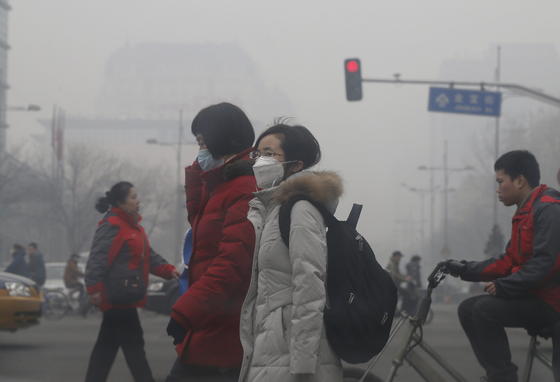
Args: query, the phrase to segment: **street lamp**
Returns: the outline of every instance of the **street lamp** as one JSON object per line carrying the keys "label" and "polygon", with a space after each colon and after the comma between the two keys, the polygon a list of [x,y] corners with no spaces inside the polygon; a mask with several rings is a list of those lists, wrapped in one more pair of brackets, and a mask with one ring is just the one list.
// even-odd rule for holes
{"label": "street lamp", "polygon": [[41,111],[41,106],[34,104],[30,104],[25,106],[5,106],[5,109],[1,109],[0,122],[0,153],[3,153],[6,149],[7,144],[6,140],[7,133],[6,131],[8,127],[6,120],[5,113],[9,111],[17,111],[32,112],[36,112]]}
{"label": "street lamp", "polygon": [[[432,192],[432,188],[419,188],[410,186],[402,181],[401,186],[409,191],[419,195],[421,204],[420,215],[420,231],[422,247],[423,249],[425,246],[425,230],[424,226],[425,220],[425,197]],[[430,225],[432,225],[431,223],[430,221]],[[430,217],[433,218],[433,216]]]}
{"label": "street lamp", "polygon": [[7,109],[9,111],[21,111],[36,112],[41,111],[41,107],[38,105],[34,104],[30,104],[26,106],[8,106]]}
{"label": "street lamp", "polygon": [[[431,208],[433,217],[434,186],[433,179],[433,175],[434,171],[443,171],[444,177],[444,186],[443,190],[444,196],[444,240],[443,247],[441,251],[442,256],[445,258],[449,257],[450,253],[448,238],[448,194],[453,190],[449,188],[449,172],[458,172],[475,170],[473,169],[475,168],[469,165],[459,168],[450,168],[448,165],[448,143],[445,139],[444,144],[443,167],[430,167],[423,165],[419,166],[417,170],[430,171]],[[433,236],[433,220],[431,223],[431,230]]]}
{"label": "street lamp", "polygon": [[182,152],[184,128],[183,115],[183,111],[181,108],[179,112],[178,137],[177,142],[161,142],[154,138],[147,139],[146,142],[148,144],[166,146],[176,146],[176,188],[177,186],[176,195],[175,220],[175,249],[176,263],[182,261],[181,245],[182,239],[182,231],[181,212],[182,208],[181,203],[183,190],[181,186],[182,182],[181,172],[182,168]]}

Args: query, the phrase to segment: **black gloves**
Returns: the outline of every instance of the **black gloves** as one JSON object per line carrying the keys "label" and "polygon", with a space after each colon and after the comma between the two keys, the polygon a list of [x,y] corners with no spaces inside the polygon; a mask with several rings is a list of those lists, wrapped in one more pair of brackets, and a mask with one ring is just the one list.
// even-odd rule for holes
{"label": "black gloves", "polygon": [[173,344],[176,345],[182,343],[186,335],[187,331],[187,330],[176,321],[172,318],[171,317],[167,326],[167,334],[172,337],[174,338]]}
{"label": "black gloves", "polygon": [[460,277],[465,271],[467,266],[467,262],[464,260],[459,261],[450,259],[441,263],[444,267],[444,271],[454,277]]}

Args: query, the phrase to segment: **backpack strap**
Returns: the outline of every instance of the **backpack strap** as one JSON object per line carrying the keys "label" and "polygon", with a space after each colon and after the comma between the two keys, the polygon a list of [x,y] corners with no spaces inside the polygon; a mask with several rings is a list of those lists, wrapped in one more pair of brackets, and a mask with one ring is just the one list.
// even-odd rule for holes
{"label": "backpack strap", "polygon": [[363,205],[354,203],[348,217],[346,221],[353,229],[357,229],[357,224],[362,211]]}
{"label": "backpack strap", "polygon": [[288,248],[289,246],[289,238],[291,222],[291,212],[294,206],[297,202],[305,200],[312,204],[319,211],[323,217],[325,221],[327,227],[334,222],[338,221],[322,204],[313,200],[302,194],[298,194],[293,196],[285,202],[281,204],[279,212],[279,223],[280,233],[283,241]]}

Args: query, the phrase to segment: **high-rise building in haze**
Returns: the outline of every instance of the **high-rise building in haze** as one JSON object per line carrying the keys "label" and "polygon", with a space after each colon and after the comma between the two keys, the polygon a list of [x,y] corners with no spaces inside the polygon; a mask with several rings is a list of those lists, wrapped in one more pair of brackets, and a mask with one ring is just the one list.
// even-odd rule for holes
{"label": "high-rise building in haze", "polygon": [[9,87],[7,83],[7,59],[9,47],[8,42],[8,14],[11,9],[8,0],[0,0],[0,153],[4,151],[6,147],[6,131],[8,126],[6,120],[6,115],[7,103],[6,99],[7,91]]}
{"label": "high-rise building in haze", "polygon": [[279,90],[271,87],[254,62],[244,49],[233,43],[216,44],[212,43],[153,43],[127,44],[114,52],[108,59],[105,70],[105,78],[97,101],[97,115],[105,117],[153,119],[176,119],[179,109],[183,109],[187,117],[193,117],[202,108],[210,104],[225,101],[232,102],[246,111],[252,118],[269,122],[275,117],[292,115],[293,111],[289,98]]}

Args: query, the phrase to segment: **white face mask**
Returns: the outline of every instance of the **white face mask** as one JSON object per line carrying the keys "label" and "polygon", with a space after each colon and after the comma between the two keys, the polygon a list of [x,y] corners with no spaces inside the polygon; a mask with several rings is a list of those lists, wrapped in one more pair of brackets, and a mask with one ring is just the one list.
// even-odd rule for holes
{"label": "white face mask", "polygon": [[199,165],[203,171],[207,171],[211,170],[220,166],[224,163],[223,159],[215,159],[209,151],[208,149],[200,149],[197,158]]}
{"label": "white face mask", "polygon": [[278,184],[283,180],[284,176],[284,165],[272,157],[264,157],[262,156],[258,158],[253,166],[253,170],[256,180],[257,186],[261,189],[267,189],[273,187]]}

